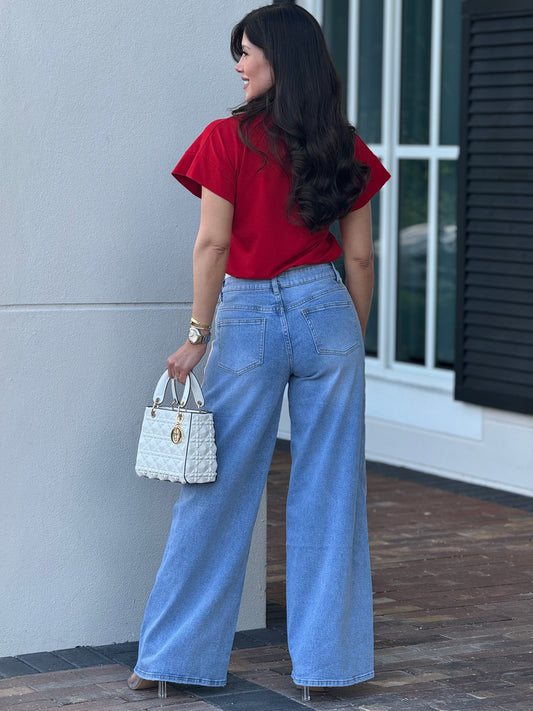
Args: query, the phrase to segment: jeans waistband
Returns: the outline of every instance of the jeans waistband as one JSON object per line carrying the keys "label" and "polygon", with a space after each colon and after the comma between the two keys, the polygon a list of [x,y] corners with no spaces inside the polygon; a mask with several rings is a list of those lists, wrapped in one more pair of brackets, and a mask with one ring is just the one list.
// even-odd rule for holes
{"label": "jeans waistband", "polygon": [[342,281],[339,274],[333,263],[323,263],[321,264],[300,266],[291,268],[283,272],[271,279],[260,280],[239,278],[228,275],[225,277],[224,288],[229,290],[244,289],[272,289],[273,282],[282,287],[294,286],[314,281],[321,279],[334,277],[338,281]]}

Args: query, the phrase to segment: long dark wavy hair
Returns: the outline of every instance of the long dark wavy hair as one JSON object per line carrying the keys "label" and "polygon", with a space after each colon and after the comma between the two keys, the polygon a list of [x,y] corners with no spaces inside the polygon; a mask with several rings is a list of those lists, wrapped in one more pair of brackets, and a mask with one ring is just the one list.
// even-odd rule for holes
{"label": "long dark wavy hair", "polygon": [[279,145],[283,146],[288,158],[291,187],[287,207],[287,214],[303,223],[314,233],[347,214],[368,180],[368,168],[354,160],[355,129],[346,121],[342,111],[340,79],[332,61],[320,26],[310,13],[297,5],[281,3],[258,8],[246,15],[233,29],[231,39],[231,53],[236,62],[242,56],[242,40],[244,31],[251,42],[262,50],[273,71],[275,84],[265,93],[234,109],[233,115],[240,117],[240,135],[245,144],[254,150],[249,129],[253,120],[259,116],[270,139],[270,150],[281,163]]}

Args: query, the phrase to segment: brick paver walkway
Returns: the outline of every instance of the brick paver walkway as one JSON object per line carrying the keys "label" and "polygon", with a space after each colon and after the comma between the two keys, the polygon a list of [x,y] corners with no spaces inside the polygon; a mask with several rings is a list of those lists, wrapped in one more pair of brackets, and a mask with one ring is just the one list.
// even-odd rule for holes
{"label": "brick paver walkway", "polygon": [[375,593],[376,678],[357,686],[312,693],[310,703],[303,703],[290,678],[291,665],[286,643],[284,612],[284,498],[288,480],[289,454],[275,452],[269,483],[269,572],[268,577],[269,629],[237,634],[231,660],[228,686],[218,690],[199,687],[169,687],[169,699],[158,700],[154,691],[132,692],[125,682],[136,656],[135,643],[94,648],[82,648],[0,659],[0,710],[5,711],[36,711],[69,707],[74,711],[126,711],[164,708],[179,711],[233,710],[238,711],[285,711],[308,708],[329,710],[395,711],[533,711],[533,500],[369,464],[368,506]]}

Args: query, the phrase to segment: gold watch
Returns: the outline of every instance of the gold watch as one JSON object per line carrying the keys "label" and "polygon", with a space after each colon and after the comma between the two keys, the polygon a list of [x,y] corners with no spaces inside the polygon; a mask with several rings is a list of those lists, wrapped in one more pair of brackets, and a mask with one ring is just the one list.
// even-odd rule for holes
{"label": "gold watch", "polygon": [[203,344],[207,344],[211,338],[211,334],[209,333],[202,335],[200,331],[197,327],[191,326],[189,330],[188,339],[190,343],[196,345]]}

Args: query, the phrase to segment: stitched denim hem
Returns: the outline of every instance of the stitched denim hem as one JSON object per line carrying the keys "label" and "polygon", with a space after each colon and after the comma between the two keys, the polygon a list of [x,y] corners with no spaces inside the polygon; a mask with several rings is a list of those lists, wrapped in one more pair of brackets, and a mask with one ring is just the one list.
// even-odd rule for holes
{"label": "stitched denim hem", "polygon": [[153,681],[164,681],[181,684],[205,686],[210,687],[222,687],[227,684],[227,680],[214,680],[202,678],[165,673],[152,673],[136,667],[134,671],[141,678]]}
{"label": "stitched denim hem", "polygon": [[368,673],[356,676],[349,679],[341,680],[324,680],[319,678],[315,679],[305,679],[292,675],[293,682],[297,685],[302,686],[308,686],[337,687],[348,686],[365,681],[374,677],[374,669]]}

